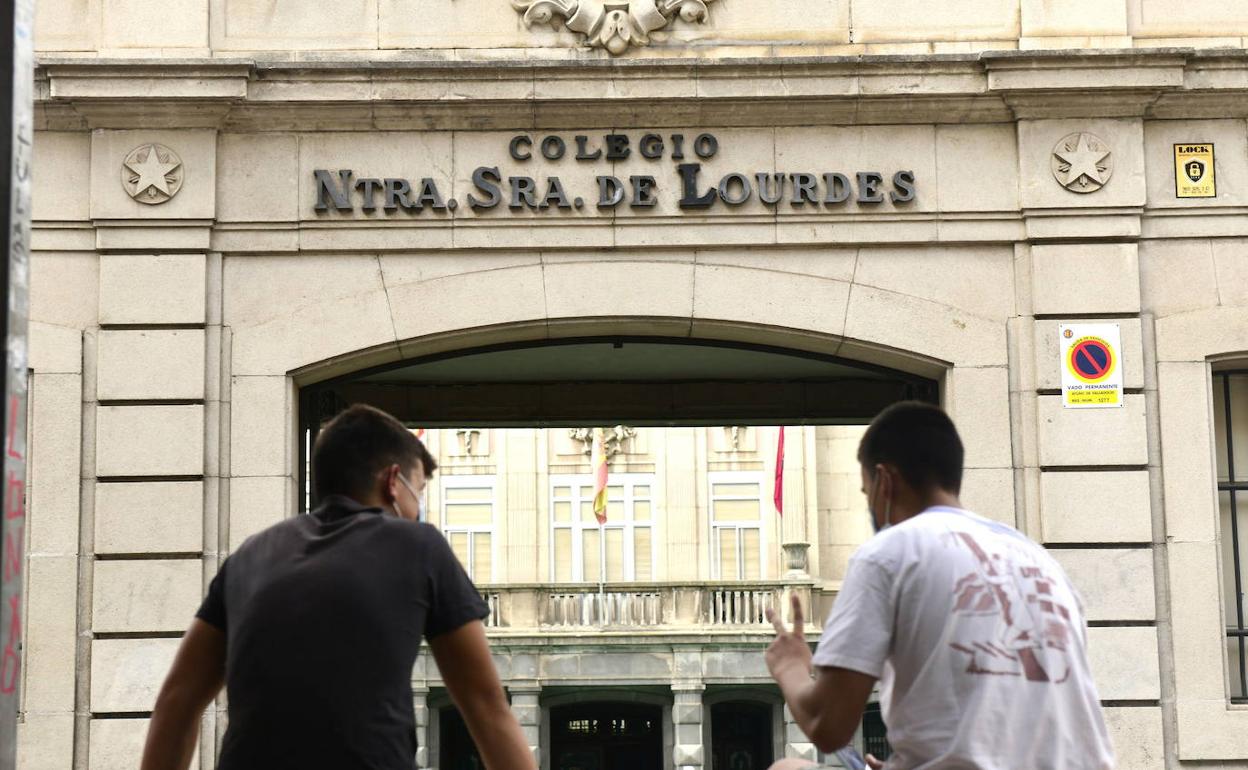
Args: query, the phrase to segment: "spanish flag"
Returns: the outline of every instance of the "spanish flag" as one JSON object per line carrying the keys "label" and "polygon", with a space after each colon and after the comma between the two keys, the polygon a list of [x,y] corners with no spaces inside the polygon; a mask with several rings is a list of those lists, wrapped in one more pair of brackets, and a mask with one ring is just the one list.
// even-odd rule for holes
{"label": "spanish flag", "polygon": [[605,434],[603,428],[594,428],[591,456],[591,465],[594,476],[594,483],[593,511],[600,526],[605,524],[607,520],[607,491],[608,469],[605,442]]}

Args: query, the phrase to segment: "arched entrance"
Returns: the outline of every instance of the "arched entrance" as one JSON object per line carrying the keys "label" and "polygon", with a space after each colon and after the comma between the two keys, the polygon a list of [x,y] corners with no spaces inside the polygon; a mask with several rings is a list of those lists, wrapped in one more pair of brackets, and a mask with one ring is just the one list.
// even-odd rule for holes
{"label": "arched entrance", "polygon": [[[789,752],[811,751],[784,720],[761,654],[772,632],[765,612],[786,607],[793,595],[806,606],[812,635],[831,602],[849,553],[868,535],[854,454],[862,427],[885,406],[902,399],[938,400],[936,380],[821,353],[722,340],[632,336],[594,336],[477,347],[412,358],[307,385],[298,393],[303,506],[311,506],[306,456],[321,426],[350,403],[368,403],[391,412],[422,437],[440,465],[426,492],[427,522],[439,528],[490,607],[486,625],[499,669],[542,770],[760,769]],[[478,761],[465,728],[452,709],[442,709],[418,736],[438,770],[470,770]],[[415,675],[418,685],[438,687],[429,664]],[[609,467],[604,482],[593,470],[594,451]],[[592,507],[600,492],[605,500],[603,516]]]}
{"label": "arched entrance", "polygon": [[[390,412],[409,425],[425,427],[516,426],[539,427],[626,423],[633,426],[865,424],[886,405],[903,399],[938,400],[938,385],[934,380],[895,370],[829,355],[762,345],[684,338],[628,336],[599,336],[533,341],[464,349],[401,361],[306,386],[299,392],[300,472],[307,468],[307,453],[321,425],[351,403],[369,403]],[[305,475],[299,488],[309,488]]]}

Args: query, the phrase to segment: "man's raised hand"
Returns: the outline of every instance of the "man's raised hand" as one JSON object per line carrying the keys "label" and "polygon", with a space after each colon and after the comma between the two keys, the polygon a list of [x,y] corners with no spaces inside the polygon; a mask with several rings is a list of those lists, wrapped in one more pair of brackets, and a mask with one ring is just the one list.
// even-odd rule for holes
{"label": "man's raised hand", "polygon": [[778,679],[782,672],[794,667],[799,667],[803,675],[809,676],[812,669],[812,654],[805,638],[803,610],[798,596],[795,592],[791,597],[791,602],[793,626],[791,631],[786,629],[780,615],[773,610],[767,610],[767,618],[776,630],[776,636],[765,652],[765,660],[772,677]]}

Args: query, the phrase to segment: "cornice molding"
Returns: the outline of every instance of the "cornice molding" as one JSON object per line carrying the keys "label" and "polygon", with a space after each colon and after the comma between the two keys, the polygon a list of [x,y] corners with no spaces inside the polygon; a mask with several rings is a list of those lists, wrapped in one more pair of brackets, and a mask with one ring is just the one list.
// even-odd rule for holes
{"label": "cornice molding", "polygon": [[1248,50],[1139,49],[1128,51],[1059,52],[1013,51],[962,55],[746,58],[707,60],[488,61],[410,60],[93,59],[74,57],[42,57],[36,71],[37,114],[41,128],[210,127],[239,130],[301,130],[491,129],[708,125],[729,126],[901,123],[999,122],[1042,118],[1101,118],[1248,117]]}
{"label": "cornice molding", "polygon": [[[809,245],[1008,244],[1021,241],[1065,243],[1230,237],[1248,231],[1248,207],[1203,208],[1111,207],[1084,209],[1028,209],[994,212],[920,212],[898,215],[824,213],[812,216],[731,217],[733,228],[721,227],[730,217],[690,214],[679,219],[623,218],[601,226],[561,219],[471,220],[453,214],[444,220],[389,223],[356,220],[259,222],[214,222],[210,220],[35,220],[32,231],[32,249],[45,252],[79,252],[160,250],[251,255],[308,253],[413,252],[413,242],[427,244],[418,249],[475,251],[514,248],[515,239],[493,237],[490,233],[524,231],[524,244],[540,250],[607,248],[624,241],[636,249],[670,250],[669,228],[683,228],[682,249],[736,248],[742,243],[782,247]],[[835,225],[817,232],[811,227],[814,223]],[[649,240],[638,236],[656,230],[662,231]],[[452,229],[457,232],[454,238],[439,237]],[[687,235],[696,226],[697,238]]]}

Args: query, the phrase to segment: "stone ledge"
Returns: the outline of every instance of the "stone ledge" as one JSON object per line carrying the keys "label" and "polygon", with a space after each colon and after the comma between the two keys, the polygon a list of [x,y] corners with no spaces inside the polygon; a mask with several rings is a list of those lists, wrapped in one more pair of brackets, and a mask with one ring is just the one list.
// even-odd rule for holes
{"label": "stone ledge", "polygon": [[[55,65],[55,77],[48,77],[48,99],[100,98],[122,98],[148,101],[174,99],[240,99],[247,97],[247,83],[253,73],[253,65],[247,62],[233,62],[214,60],[196,63],[154,64],[150,62],[128,66],[119,62],[107,65],[75,59],[73,64],[66,63]],[[116,77],[117,68],[127,73],[121,80]]]}
{"label": "stone ledge", "polygon": [[[155,227],[140,227],[137,223],[101,220],[97,225],[36,220],[32,233],[35,251],[66,252],[143,248],[163,250],[216,251],[248,255],[290,253],[306,250],[360,249],[375,252],[410,251],[411,233],[447,232],[445,248],[456,250],[509,249],[522,237],[535,248],[568,248],[585,246],[586,223],[536,217],[512,220],[477,220],[452,216],[433,222],[410,221],[397,225],[367,221],[339,221],[329,230],[317,220],[258,222],[163,221]],[[873,244],[998,243],[1086,240],[1122,241],[1239,236],[1248,229],[1248,207],[1200,209],[1137,209],[1027,210],[1023,212],[927,212],[887,217],[828,213],[803,217],[787,216],[749,223],[757,231],[751,243]],[[708,225],[706,237],[689,239],[689,244],[715,245],[725,240],[714,228],[730,219],[738,227],[744,223],[740,217],[704,217],[689,215],[669,222],[674,226]],[[614,230],[645,230],[660,222],[653,218],[589,220]]]}
{"label": "stone ledge", "polygon": [[314,124],[319,130],[423,126],[433,131],[466,124],[478,129],[519,126],[668,125],[691,122],[722,125],[795,125],[825,123],[1008,121],[1020,117],[1112,117],[1151,116],[1159,103],[1167,115],[1198,108],[1214,93],[1221,102],[1220,117],[1248,116],[1248,52],[1163,48],[1096,51],[992,51],[975,54],[885,55],[677,60],[554,60],[508,59],[472,61],[431,58],[363,61],[357,56],[309,59],[123,59],[46,56],[39,59],[36,75],[38,119],[41,127],[202,126],[298,130]]}

